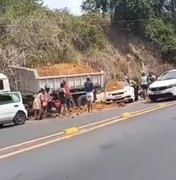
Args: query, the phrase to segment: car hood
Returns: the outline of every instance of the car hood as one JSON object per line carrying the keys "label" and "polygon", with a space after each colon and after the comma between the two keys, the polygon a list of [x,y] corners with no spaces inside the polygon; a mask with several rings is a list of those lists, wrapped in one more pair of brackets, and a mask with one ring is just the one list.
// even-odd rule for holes
{"label": "car hood", "polygon": [[116,93],[120,93],[124,92],[126,88],[121,89],[117,90],[106,92],[111,94]]}
{"label": "car hood", "polygon": [[161,80],[153,82],[149,87],[151,88],[160,87],[167,86],[171,85],[176,84],[176,79],[172,79],[168,80]]}

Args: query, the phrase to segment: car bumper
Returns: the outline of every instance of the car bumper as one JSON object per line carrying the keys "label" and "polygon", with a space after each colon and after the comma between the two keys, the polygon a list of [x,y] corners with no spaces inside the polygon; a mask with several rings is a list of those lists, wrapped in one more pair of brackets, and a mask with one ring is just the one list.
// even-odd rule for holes
{"label": "car bumper", "polygon": [[132,99],[134,98],[130,95],[127,95],[125,96],[114,97],[112,96],[106,97],[106,102],[124,102]]}
{"label": "car bumper", "polygon": [[167,98],[168,97],[169,98],[175,96],[176,96],[176,88],[174,88],[176,87],[172,88],[160,91],[152,91],[148,90],[148,93],[149,97],[163,98]]}

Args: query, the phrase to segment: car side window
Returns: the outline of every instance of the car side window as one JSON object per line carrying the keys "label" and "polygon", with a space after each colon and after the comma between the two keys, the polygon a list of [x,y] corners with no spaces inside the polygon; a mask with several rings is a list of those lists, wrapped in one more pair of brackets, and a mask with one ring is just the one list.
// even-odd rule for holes
{"label": "car side window", "polygon": [[12,93],[11,95],[13,102],[20,102],[20,97],[18,93]]}
{"label": "car side window", "polygon": [[20,97],[18,93],[12,93],[8,94],[0,94],[0,105],[4,104],[15,103],[20,102]]}
{"label": "car side window", "polygon": [[13,100],[11,96],[9,95],[0,94],[0,105],[11,103],[13,103]]}
{"label": "car side window", "polygon": [[0,80],[0,90],[3,90],[4,88],[3,80]]}

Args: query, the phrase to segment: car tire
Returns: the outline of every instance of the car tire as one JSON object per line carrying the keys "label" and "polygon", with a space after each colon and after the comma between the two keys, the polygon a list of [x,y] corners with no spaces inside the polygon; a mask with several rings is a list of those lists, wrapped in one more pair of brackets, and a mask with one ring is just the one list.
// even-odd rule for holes
{"label": "car tire", "polygon": [[149,97],[149,99],[153,102],[157,102],[157,98],[155,97]]}
{"label": "car tire", "polygon": [[129,99],[128,101],[129,103],[133,103],[134,101],[133,97],[132,99]]}
{"label": "car tire", "polygon": [[21,111],[17,112],[17,113],[13,121],[15,125],[20,125],[24,124],[27,118],[25,113]]}

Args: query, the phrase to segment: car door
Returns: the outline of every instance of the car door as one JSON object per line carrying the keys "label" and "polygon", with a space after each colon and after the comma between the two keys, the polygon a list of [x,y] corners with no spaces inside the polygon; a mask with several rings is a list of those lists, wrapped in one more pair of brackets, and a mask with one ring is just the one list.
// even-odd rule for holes
{"label": "car door", "polygon": [[8,94],[0,94],[0,122],[9,121],[11,121],[13,119],[14,107],[12,97]]}

